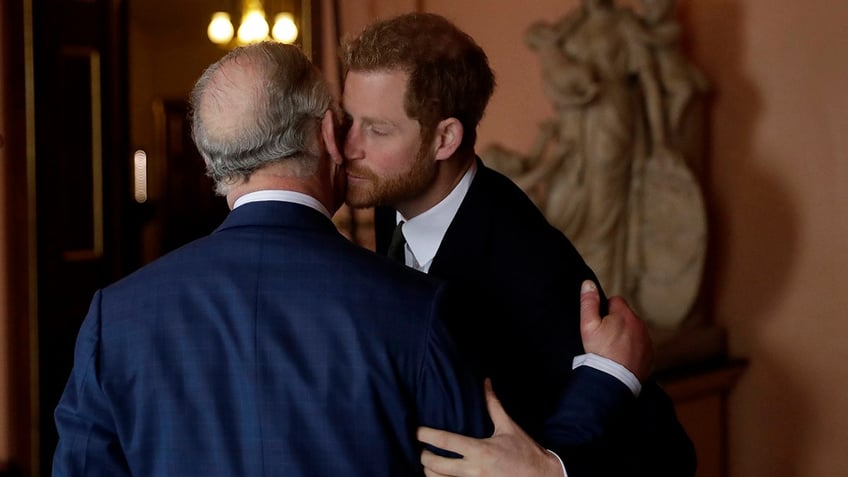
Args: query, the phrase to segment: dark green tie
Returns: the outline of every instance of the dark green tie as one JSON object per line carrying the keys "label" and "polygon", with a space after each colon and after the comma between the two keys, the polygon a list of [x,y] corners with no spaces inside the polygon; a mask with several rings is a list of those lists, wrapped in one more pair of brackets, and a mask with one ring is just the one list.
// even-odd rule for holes
{"label": "dark green tie", "polygon": [[400,221],[394,230],[387,254],[390,258],[402,264],[405,264],[405,248],[406,240],[403,234],[402,229],[404,222]]}

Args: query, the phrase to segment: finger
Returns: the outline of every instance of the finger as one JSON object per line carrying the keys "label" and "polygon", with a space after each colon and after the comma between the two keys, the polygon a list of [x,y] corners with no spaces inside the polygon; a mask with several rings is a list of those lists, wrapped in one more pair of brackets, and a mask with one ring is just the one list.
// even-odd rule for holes
{"label": "finger", "polygon": [[486,378],[484,384],[486,401],[489,414],[494,426],[494,435],[498,434],[499,430],[504,430],[510,428],[513,424],[512,420],[504,410],[500,401],[495,394],[492,383],[490,378]]}
{"label": "finger", "polygon": [[472,449],[477,441],[477,439],[472,438],[442,430],[435,429],[427,427],[419,427],[417,431],[417,439],[422,442],[429,444],[441,449],[451,451],[461,455],[467,455]]}
{"label": "finger", "polygon": [[461,475],[462,471],[463,459],[450,458],[439,456],[428,450],[423,450],[421,456],[421,462],[425,469],[425,475],[431,476],[452,476]]}
{"label": "finger", "polygon": [[454,476],[449,476],[445,474],[438,473],[429,469],[425,467],[424,469],[424,473],[425,477],[452,477]]}
{"label": "finger", "polygon": [[624,298],[620,297],[611,297],[609,303],[610,314],[607,318],[615,317],[620,325],[623,329],[628,329],[630,334],[647,335],[648,332],[647,323],[636,315]]}
{"label": "finger", "polygon": [[622,297],[618,296],[614,296],[609,299],[609,314],[618,314],[624,316],[629,316],[636,317],[635,313],[632,310],[626,300]]}
{"label": "finger", "polygon": [[596,327],[600,325],[601,319],[599,311],[600,309],[600,297],[597,287],[593,281],[589,280],[585,280],[581,287],[580,303],[581,333],[587,333],[593,331]]}

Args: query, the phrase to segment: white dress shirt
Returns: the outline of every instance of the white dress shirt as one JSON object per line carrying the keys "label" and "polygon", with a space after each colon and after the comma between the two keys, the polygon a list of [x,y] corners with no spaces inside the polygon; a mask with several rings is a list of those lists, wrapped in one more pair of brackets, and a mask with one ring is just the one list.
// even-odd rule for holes
{"label": "white dress shirt", "polygon": [[307,206],[316,210],[331,219],[331,215],[324,205],[314,197],[300,192],[279,190],[261,190],[248,193],[240,197],[234,202],[233,209],[245,204],[253,202],[266,201],[274,201],[289,202]]}
{"label": "white dress shirt", "polygon": [[426,273],[428,272],[436,253],[447,230],[458,210],[469,188],[477,169],[476,161],[468,170],[454,189],[441,201],[426,211],[410,219],[406,219],[398,212],[396,222],[404,221],[402,228],[406,243],[405,250],[405,261],[406,265]]}

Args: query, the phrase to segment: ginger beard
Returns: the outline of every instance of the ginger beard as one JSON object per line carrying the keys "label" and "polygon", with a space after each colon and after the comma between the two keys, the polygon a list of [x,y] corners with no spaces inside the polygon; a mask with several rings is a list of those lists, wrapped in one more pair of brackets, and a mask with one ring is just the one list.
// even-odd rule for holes
{"label": "ginger beard", "polygon": [[349,180],[347,185],[346,202],[351,208],[365,208],[377,206],[388,206],[395,207],[416,197],[426,190],[434,182],[436,175],[436,165],[434,159],[435,153],[430,149],[428,141],[423,141],[412,164],[407,171],[390,177],[382,177],[358,161],[347,164],[348,173],[362,180]]}

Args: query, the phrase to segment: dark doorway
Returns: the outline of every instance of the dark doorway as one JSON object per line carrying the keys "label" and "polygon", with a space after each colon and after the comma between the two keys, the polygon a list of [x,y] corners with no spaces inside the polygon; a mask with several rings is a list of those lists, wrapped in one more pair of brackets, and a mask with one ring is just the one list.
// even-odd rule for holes
{"label": "dark doorway", "polygon": [[223,221],[229,210],[224,198],[215,194],[213,181],[205,175],[205,165],[191,138],[189,118],[189,103],[184,99],[156,100],[153,109],[153,121],[157,139],[157,152],[148,162],[146,182],[159,183],[160,192],[143,205],[145,212],[145,223],[142,233],[142,258],[147,263],[170,251],[195,239],[210,233]]}
{"label": "dark doorway", "polygon": [[138,225],[134,219],[127,160],[126,115],[125,14],[120,0],[32,0],[34,128],[36,245],[38,396],[39,435],[38,444],[40,475],[50,475],[52,453],[57,440],[52,414],[70,372],[76,335],[95,289],[115,280],[136,266]]}

